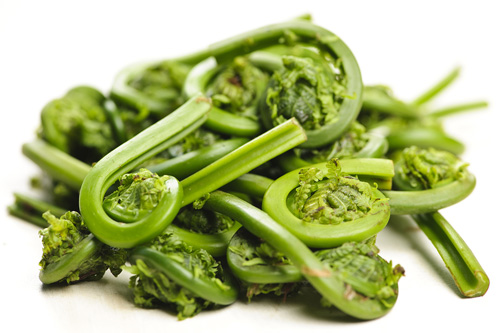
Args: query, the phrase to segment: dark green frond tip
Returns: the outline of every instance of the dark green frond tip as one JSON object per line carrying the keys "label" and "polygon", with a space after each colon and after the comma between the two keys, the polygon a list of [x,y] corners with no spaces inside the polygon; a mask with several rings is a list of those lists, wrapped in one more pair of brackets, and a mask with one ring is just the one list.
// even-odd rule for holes
{"label": "dark green frond tip", "polygon": [[338,224],[342,222],[351,221],[361,218],[369,213],[374,203],[380,200],[375,194],[373,189],[369,183],[360,181],[356,178],[341,174],[340,164],[337,159],[332,159],[326,164],[327,170],[326,176],[321,170],[313,167],[306,169],[302,169],[299,175],[299,186],[296,190],[293,203],[294,212],[296,216],[309,223],[332,224]]}
{"label": "dark green frond tip", "polygon": [[317,64],[311,58],[302,58],[291,56],[283,56],[284,71],[275,72],[269,82],[265,99],[265,107],[263,107],[263,120],[267,127],[275,126],[293,117],[297,119],[303,128],[307,130],[319,129],[324,125],[333,122],[337,119],[340,106],[345,94],[345,83],[334,79],[333,75]]}

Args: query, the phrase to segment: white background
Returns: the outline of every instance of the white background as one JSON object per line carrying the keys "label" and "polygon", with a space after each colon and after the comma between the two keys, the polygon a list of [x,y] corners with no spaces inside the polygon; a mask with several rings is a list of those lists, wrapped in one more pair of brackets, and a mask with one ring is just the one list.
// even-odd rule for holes
{"label": "white background", "polygon": [[[426,330],[461,331],[479,329],[498,332],[499,289],[498,228],[498,182],[499,104],[500,53],[498,49],[500,26],[495,1],[417,1],[413,5],[398,1],[186,1],[0,1],[0,89],[1,125],[0,220],[0,331],[12,326],[17,331],[28,329],[45,332],[138,331],[235,331],[240,330],[263,331],[363,332],[384,330],[412,332]],[[382,83],[390,85],[401,98],[411,100],[457,65],[463,66],[460,79],[435,102],[439,105],[485,99],[491,104],[487,109],[450,118],[446,123],[449,132],[467,144],[464,156],[477,178],[477,187],[471,196],[455,206],[442,211],[473,250],[491,280],[490,290],[484,297],[473,299],[461,298],[439,256],[421,232],[411,223],[391,224],[380,234],[378,243],[382,256],[404,266],[407,274],[400,282],[400,297],[394,309],[384,318],[361,323],[336,314],[328,315],[318,307],[317,298],[289,299],[287,303],[271,301],[240,302],[220,310],[207,312],[179,323],[173,314],[160,310],[145,310],[133,307],[126,274],[117,279],[107,275],[102,281],[61,288],[43,287],[38,279],[38,262],[41,256],[41,243],[37,234],[38,228],[7,215],[5,207],[12,202],[12,192],[29,192],[28,180],[38,169],[20,153],[21,144],[33,139],[41,108],[50,100],[60,96],[76,84],[90,84],[107,93],[116,73],[125,66],[138,61],[163,59],[191,52],[234,34],[291,18],[309,12],[316,23],[334,32],[348,44],[357,57],[366,84]]]}

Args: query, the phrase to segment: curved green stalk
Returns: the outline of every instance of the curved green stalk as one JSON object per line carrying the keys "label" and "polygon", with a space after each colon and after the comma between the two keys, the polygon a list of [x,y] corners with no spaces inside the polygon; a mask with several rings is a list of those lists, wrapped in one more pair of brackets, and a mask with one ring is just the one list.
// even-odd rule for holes
{"label": "curved green stalk", "polygon": [[268,214],[235,196],[219,191],[211,193],[205,204],[206,208],[226,215],[238,221],[253,234],[268,242],[290,259],[297,268],[302,272],[304,276],[323,297],[342,311],[356,318],[363,319],[374,319],[385,315],[393,306],[397,297],[397,286],[395,296],[390,301],[383,303],[378,300],[365,297],[355,293],[347,296],[348,286],[340,275],[334,273],[318,259],[308,247],[290,232],[271,218]]}
{"label": "curved green stalk", "polygon": [[463,154],[465,148],[464,144],[456,139],[450,136],[441,130],[433,128],[419,127],[415,127],[413,128],[404,128],[391,130],[389,135],[386,138],[391,151],[403,149],[410,146],[417,146],[423,148],[427,148],[431,147],[442,150],[446,150],[457,155]]}
{"label": "curved green stalk", "polygon": [[233,285],[229,285],[225,288],[218,283],[198,276],[193,272],[185,268],[182,264],[157,250],[142,246],[132,250],[129,261],[133,264],[140,260],[172,279],[174,282],[191,291],[198,296],[216,304],[227,305],[235,302],[237,298],[238,294],[237,288]]}
{"label": "curved green stalk", "polygon": [[179,239],[192,247],[205,250],[214,257],[221,257],[225,255],[229,243],[232,237],[241,226],[237,221],[235,224],[226,230],[215,234],[203,234],[189,231],[183,228],[179,227],[173,223],[168,226],[165,232],[174,234],[172,236]]}
{"label": "curved green stalk", "polygon": [[236,56],[267,48],[274,45],[288,42],[290,44],[302,44],[315,47],[334,59],[341,59],[341,65],[347,81],[346,90],[347,97],[342,101],[337,120],[326,125],[320,129],[307,131],[308,140],[301,146],[306,147],[317,147],[332,141],[343,133],[350,125],[358,115],[361,105],[363,87],[359,67],[353,54],[340,38],[329,31],[306,21],[291,21],[267,26],[238,35],[211,45],[210,49],[212,54],[220,64],[228,61]]}
{"label": "curved green stalk", "polygon": [[273,180],[267,177],[251,173],[247,173],[237,178],[231,182],[221,188],[227,192],[234,192],[247,194],[251,197],[261,199],[264,197],[265,193],[271,184],[272,184]]}
{"label": "curved green stalk", "polygon": [[422,214],[412,215],[413,218],[437,250],[451,274],[462,295],[466,297],[477,297],[482,296],[487,292],[490,282],[487,275],[470,249],[461,237],[442,215],[438,211]]}
{"label": "curved green stalk", "polygon": [[92,234],[90,234],[77,244],[71,253],[65,255],[58,262],[48,265],[40,271],[39,276],[40,281],[45,284],[50,284],[58,282],[67,278],[68,274],[72,272],[77,271],[82,264],[89,260],[99,251],[100,243],[96,240]]}
{"label": "curved green stalk", "polygon": [[262,245],[262,241],[249,233],[245,228],[241,228],[231,239],[227,248],[227,262],[233,274],[239,279],[247,283],[256,284],[272,284],[298,282],[304,280],[302,273],[297,267],[288,262],[284,262],[278,258],[269,258],[259,255],[258,248]]}
{"label": "curved green stalk", "polygon": [[123,144],[96,163],[84,179],[80,192],[80,211],[85,222],[89,229],[98,239],[111,246],[129,248],[145,242],[161,233],[173,219],[179,210],[182,199],[182,189],[176,178],[170,177],[166,183],[168,190],[163,196],[157,208],[142,220],[132,223],[123,223],[115,221],[107,215],[102,206],[102,201],[107,190],[121,175],[131,170],[178,140],[203,123],[210,108],[210,104],[201,96],[195,96],[171,114]]}

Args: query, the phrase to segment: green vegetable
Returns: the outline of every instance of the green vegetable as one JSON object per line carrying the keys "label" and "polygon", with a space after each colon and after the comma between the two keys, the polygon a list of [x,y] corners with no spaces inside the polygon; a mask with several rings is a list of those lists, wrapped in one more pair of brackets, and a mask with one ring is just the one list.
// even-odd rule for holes
{"label": "green vegetable", "polygon": [[310,285],[322,296],[322,305],[333,306],[355,318],[366,320],[387,315],[398,299],[398,282],[405,270],[380,257],[375,236],[386,226],[391,216],[405,214],[413,218],[441,255],[462,294],[467,297],[484,296],[490,280],[469,248],[438,210],[461,201],[473,191],[476,180],[459,156],[465,145],[447,134],[442,120],[449,115],[486,106],[485,102],[466,103],[438,109],[430,108],[430,102],[459,77],[457,68],[410,103],[398,99],[387,86],[364,86],[355,56],[337,35],[314,24],[306,17],[259,28],[221,41],[185,56],[126,67],[116,76],[109,97],[91,87],[79,86],[47,104],[42,111],[39,138],[23,145],[23,153],[44,172],[37,186],[43,190],[43,199],[17,194],[8,212],[41,227],[43,250],[40,279],[45,284],[101,279],[108,270],[116,277],[124,268],[132,275],[130,282],[136,306],[169,308],[182,320],[203,311],[234,303],[243,289],[249,302],[255,295],[287,295]]}
{"label": "green vegetable", "polygon": [[209,103],[203,98],[199,96],[187,102],[177,110],[157,123],[117,148],[94,165],[83,181],[80,191],[80,211],[85,222],[91,232],[99,239],[110,246],[119,247],[131,247],[145,242],[160,234],[174,218],[180,207],[183,199],[181,186],[175,178],[170,177],[165,181],[166,189],[156,209],[142,219],[131,223],[123,223],[114,220],[106,214],[102,206],[102,200],[107,190],[125,171],[129,171],[174,143],[194,129],[201,125],[210,107]]}
{"label": "green vegetable", "polygon": [[47,212],[42,215],[50,226],[40,231],[43,247],[43,255],[40,263],[41,269],[39,277],[44,284],[50,284],[60,282],[70,283],[85,280],[100,280],[108,268],[116,277],[121,271],[121,267],[125,262],[126,258],[126,254],[124,250],[117,249],[106,246],[97,240],[89,233],[80,216],[77,212],[67,212],[59,218]]}
{"label": "green vegetable", "polygon": [[391,214],[396,215],[430,213],[455,204],[466,198],[474,189],[476,181],[475,177],[466,168],[466,164],[450,153],[446,152],[439,152],[431,148],[425,149],[414,147],[407,147],[399,156],[399,160],[396,164],[397,168],[395,173],[394,182],[401,190],[389,190],[383,191],[384,195],[389,198],[391,209]]}
{"label": "green vegetable", "polygon": [[[361,160],[334,160],[330,162],[314,165],[309,168],[292,171],[283,176],[271,184],[263,199],[263,210],[307,245],[312,247],[323,248],[338,246],[347,241],[360,241],[373,236],[383,229],[389,220],[390,210],[389,204],[382,193],[368,183],[346,175],[350,174],[357,175],[365,173],[362,168],[376,176],[392,178],[393,174],[392,161],[371,159],[371,166]],[[374,169],[375,164],[379,170]],[[342,168],[343,174],[339,173]]]}
{"label": "green vegetable", "polygon": [[[240,222],[244,228],[273,245],[276,250],[282,253],[297,267],[312,286],[328,301],[342,311],[356,318],[363,319],[373,319],[384,315],[392,308],[397,298],[397,278],[388,280],[392,283],[387,286],[394,292],[388,298],[372,298],[354,291],[344,278],[342,272],[336,272],[325,266],[313,252],[301,241],[281,225],[272,219],[268,214],[245,201],[234,196],[220,191],[212,192],[205,204],[206,208],[222,213]],[[395,270],[396,275],[400,268]]]}
{"label": "green vegetable", "polygon": [[108,121],[105,106],[106,99],[103,94],[91,87],[83,86],[79,86],[68,91],[62,98],[56,99],[48,103],[43,109],[41,113],[41,125],[40,137],[59,149],[89,164],[98,160],[113,149],[117,144],[113,136],[113,129]]}
{"label": "green vegetable", "polygon": [[205,308],[211,307],[215,304],[227,305],[236,301],[238,293],[236,288],[224,274],[222,266],[217,262],[203,249],[194,249],[182,242],[173,238],[167,233],[155,239],[150,245],[136,248],[131,252],[130,260],[133,266],[125,268],[136,275],[131,277],[130,285],[134,288],[134,300],[137,305],[144,307],[156,307],[160,302],[173,305],[178,313],[178,319],[184,319],[195,315]]}

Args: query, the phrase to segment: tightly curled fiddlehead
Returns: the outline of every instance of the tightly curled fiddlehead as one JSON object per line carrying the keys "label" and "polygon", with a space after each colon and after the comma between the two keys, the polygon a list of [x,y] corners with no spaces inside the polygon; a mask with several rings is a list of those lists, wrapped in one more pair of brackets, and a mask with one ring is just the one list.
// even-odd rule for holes
{"label": "tightly curled fiddlehead", "polygon": [[412,146],[405,149],[396,156],[395,171],[394,183],[397,189],[383,192],[389,199],[392,214],[416,214],[433,212],[457,203],[467,197],[473,190],[475,186],[475,177],[467,169],[468,164],[463,162],[457,157],[449,152],[441,151],[431,148],[425,149]]}
{"label": "tightly curled fiddlehead", "polygon": [[109,268],[112,274],[116,276],[121,272],[121,267],[125,262],[128,254],[123,250],[109,247],[95,239],[90,233],[83,222],[79,213],[75,212],[68,212],[59,218],[56,217],[47,211],[42,217],[48,222],[49,226],[38,233],[42,236],[43,254],[40,264],[41,268],[39,279],[45,284],[49,284],[64,281],[68,283],[85,280],[99,280]]}
{"label": "tightly curled fiddlehead", "polygon": [[275,72],[271,78],[266,91],[265,100],[262,104],[263,112],[263,120],[268,128],[280,124],[285,120],[295,117],[306,130],[316,130],[325,125],[336,121],[340,107],[346,91],[345,84],[342,80],[342,75],[335,76],[310,58],[303,58],[292,56],[282,56],[284,70]]}
{"label": "tightly curled fiddlehead", "polygon": [[63,97],[51,101],[44,107],[41,113],[41,127],[40,136],[52,145],[84,162],[91,163],[96,161],[114,148],[117,144],[113,136],[112,127],[108,121],[104,104],[106,99],[101,93],[92,87],[82,86],[78,86],[68,91]]}
{"label": "tightly curled fiddlehead", "polygon": [[[375,239],[371,239],[366,242],[348,242],[339,247],[332,249],[327,249],[315,252],[317,257],[334,271],[344,277],[345,284],[349,286],[346,290],[345,297],[352,299],[359,298],[357,299],[369,298],[376,299],[386,306],[390,307],[395,303],[398,292],[398,282],[400,278],[404,273],[404,269],[399,265],[393,266],[391,262],[388,262],[378,255],[379,250],[375,245]],[[328,300],[323,300],[323,304],[328,304]]]}
{"label": "tightly curled fiddlehead", "polygon": [[[217,211],[236,219],[251,233],[269,243],[272,247],[286,256],[303,275],[306,280],[324,297],[342,311],[357,318],[366,319],[371,319],[379,317],[387,313],[394,306],[397,296],[397,291],[393,295],[384,292],[380,294],[389,297],[371,298],[354,294],[351,286],[345,283],[345,278],[341,269],[336,271],[325,265],[306,245],[290,232],[264,212],[249,203],[234,196],[220,191],[212,192],[205,204],[206,209]],[[395,278],[386,279],[393,291],[397,290],[397,274],[402,275],[399,268],[394,271]]]}
{"label": "tightly curled fiddlehead", "polygon": [[163,234],[146,246],[134,249],[131,253],[130,260],[133,266],[125,268],[135,275],[131,277],[130,285],[134,290],[134,301],[138,306],[150,308],[158,307],[162,304],[169,305],[177,311],[179,319],[184,319],[195,315],[204,309],[220,304],[225,305],[233,303],[237,298],[237,290],[227,278],[220,263],[218,262],[203,249],[195,249],[167,234]]}
{"label": "tightly curled fiddlehead", "polygon": [[111,90],[111,97],[120,104],[131,107],[139,111],[143,117],[153,114],[157,117],[162,117],[168,114],[177,108],[185,101],[182,96],[181,92],[184,81],[191,67],[187,64],[181,62],[169,60],[152,63],[142,64],[130,66],[121,71],[116,77]]}
{"label": "tightly curled fiddlehead", "polygon": [[104,198],[103,203],[103,207],[108,214],[117,220],[123,222],[133,222],[145,217],[157,206],[167,188],[166,183],[170,176],[159,176],[146,169],[142,169],[137,172],[123,175],[120,179],[120,184],[117,190]]}
{"label": "tightly curled fiddlehead", "polygon": [[[263,209],[275,219],[308,245],[314,247],[328,247],[337,246],[348,241],[361,241],[374,235],[385,226],[389,218],[389,205],[382,194],[368,183],[342,173],[340,167],[339,160],[333,160],[329,162],[315,165],[308,168],[293,171],[276,180],[269,188],[264,197],[263,204]],[[385,175],[392,179],[392,162],[387,163],[383,160],[377,161],[382,167],[378,170],[383,170],[386,163],[388,169],[384,170]],[[341,163],[349,163],[356,164],[356,160],[347,160]]]}
{"label": "tightly curled fiddlehead", "polygon": [[396,160],[395,167],[395,176],[393,180],[397,189],[410,191],[430,189],[443,186],[461,178],[465,176],[468,163],[462,161],[455,155],[445,151],[440,151],[433,148],[423,149],[413,146],[407,148],[401,152]]}
{"label": "tightly curled fiddlehead", "polygon": [[[353,54],[340,38],[329,31],[304,20],[294,20],[264,27],[212,44],[209,48],[209,52],[213,58],[211,63],[226,64],[236,57],[248,54],[252,57],[257,50],[280,55],[281,51],[275,52],[271,46],[277,45],[298,46],[313,48],[317,54],[314,58],[321,58],[321,62],[314,62],[314,64],[322,63],[321,78],[314,79],[308,74],[306,78],[320,82],[321,89],[329,90],[330,86],[327,81],[332,82],[335,90],[343,100],[335,115],[326,117],[326,125],[319,129],[314,126],[307,130],[308,140],[301,146],[306,147],[316,147],[327,144],[337,138],[347,129],[358,114],[361,104],[362,91],[363,87],[359,67]],[[332,96],[326,97],[322,91],[320,104],[329,105],[340,101]],[[274,60],[265,59],[264,63],[272,66],[271,71],[276,71],[276,64]],[[196,92],[203,91],[200,87],[200,79],[197,84],[192,91]],[[286,59],[299,59],[308,62],[312,59],[294,57],[290,58],[286,55]],[[189,78],[195,69],[193,68],[188,77],[185,88],[190,86]],[[265,127],[269,128],[275,125],[270,121],[266,121]],[[268,98],[263,94],[259,102],[260,105]],[[345,87],[345,92],[341,93],[336,90],[341,90],[340,86]],[[288,117],[292,117],[293,112],[287,111]],[[332,81],[337,81],[343,83],[339,86]],[[284,61],[293,66],[291,61]],[[335,117],[336,121],[330,121]],[[299,116],[306,115],[298,113]]]}
{"label": "tightly curled fiddlehead", "polygon": [[133,169],[173,144],[200,126],[206,118],[210,105],[207,100],[199,96],[191,99],[178,109],[149,128],[117,148],[95,164],[85,178],[80,191],[80,211],[89,229],[98,239],[111,246],[128,248],[138,245],[151,239],[160,234],[173,219],[180,208],[183,199],[182,188],[173,176],[165,180],[166,189],[156,208],[140,220],[129,223],[117,221],[107,215],[102,205],[102,201],[109,187],[125,173]]}
{"label": "tightly curled fiddlehead", "polygon": [[[404,273],[404,269],[399,265],[394,266],[378,255],[379,251],[375,244],[375,237],[363,242],[347,242],[336,248],[320,250],[315,252],[316,257],[333,271],[341,276],[348,287],[345,297],[350,298],[371,298],[379,301],[389,307],[394,304],[398,291],[397,284],[399,279]],[[301,271],[287,258],[268,243],[252,235],[242,227],[233,237],[228,248],[228,264],[235,275],[247,285],[247,294],[249,298],[254,295],[255,291],[268,290],[280,295],[290,291],[292,283],[304,280],[303,274],[308,274]],[[323,300],[324,305],[328,305],[327,301]]]}

